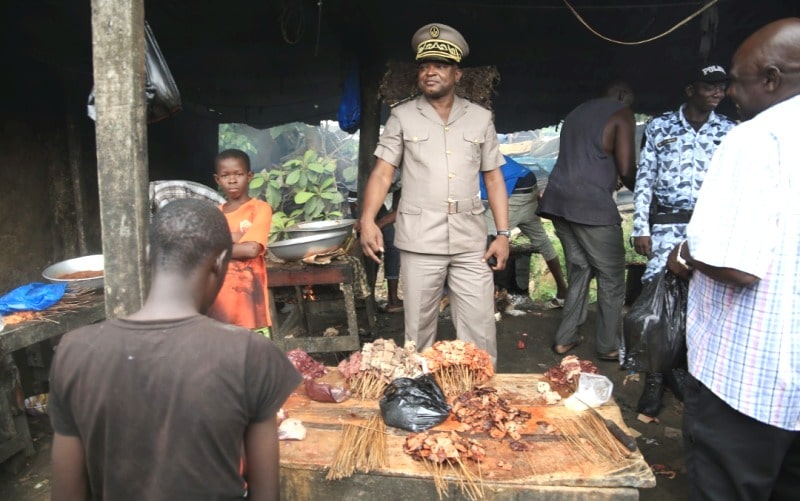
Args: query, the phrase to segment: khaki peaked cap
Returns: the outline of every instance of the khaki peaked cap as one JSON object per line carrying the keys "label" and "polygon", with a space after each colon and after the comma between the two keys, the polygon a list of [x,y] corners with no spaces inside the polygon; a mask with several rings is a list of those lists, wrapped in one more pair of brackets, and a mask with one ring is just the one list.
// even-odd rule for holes
{"label": "khaki peaked cap", "polygon": [[447,25],[439,23],[431,23],[420,28],[412,37],[412,49],[416,53],[415,61],[435,60],[453,63],[458,63],[469,54],[469,47],[463,36],[455,29]]}

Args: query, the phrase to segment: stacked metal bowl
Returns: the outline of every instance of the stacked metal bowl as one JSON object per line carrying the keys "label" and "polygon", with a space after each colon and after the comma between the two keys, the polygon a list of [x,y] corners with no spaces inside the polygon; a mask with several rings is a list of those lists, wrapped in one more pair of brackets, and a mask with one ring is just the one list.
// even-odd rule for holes
{"label": "stacked metal bowl", "polygon": [[352,233],[352,229],[356,221],[355,219],[338,219],[336,220],[304,222],[285,229],[285,233],[289,238],[269,244],[269,251],[276,257],[285,261],[296,261],[315,255],[331,252],[341,247]]}

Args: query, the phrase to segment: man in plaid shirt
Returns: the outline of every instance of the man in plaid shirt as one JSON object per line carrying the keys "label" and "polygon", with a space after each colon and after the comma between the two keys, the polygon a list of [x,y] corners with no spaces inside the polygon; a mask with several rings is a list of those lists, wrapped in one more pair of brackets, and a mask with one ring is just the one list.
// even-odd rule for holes
{"label": "man in plaid shirt", "polygon": [[800,474],[800,146],[795,126],[800,112],[800,18],[787,18],[767,25],[746,39],[734,54],[729,93],[745,122],[730,131],[715,153],[687,230],[688,239],[675,247],[668,258],[668,269],[687,278],[691,274],[687,315],[688,362],[690,375],[685,391],[684,434],[691,499],[749,500],[762,499],[797,499]]}

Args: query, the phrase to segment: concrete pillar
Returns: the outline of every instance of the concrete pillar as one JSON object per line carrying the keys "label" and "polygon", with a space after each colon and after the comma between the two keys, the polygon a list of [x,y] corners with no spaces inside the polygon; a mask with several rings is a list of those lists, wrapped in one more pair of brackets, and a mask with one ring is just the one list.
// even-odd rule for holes
{"label": "concrete pillar", "polygon": [[93,68],[97,117],[96,126],[97,159],[103,251],[105,259],[105,304],[107,318],[123,316],[139,309],[143,303],[146,291],[145,249],[146,245],[148,187],[145,77],[144,0],[91,0],[92,24]]}

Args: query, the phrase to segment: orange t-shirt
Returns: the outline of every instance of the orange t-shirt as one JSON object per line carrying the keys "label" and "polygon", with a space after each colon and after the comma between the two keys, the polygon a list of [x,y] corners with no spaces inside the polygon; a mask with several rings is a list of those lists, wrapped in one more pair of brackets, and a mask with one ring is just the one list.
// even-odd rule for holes
{"label": "orange t-shirt", "polygon": [[268,294],[265,255],[271,225],[272,209],[268,203],[258,199],[251,199],[236,210],[225,214],[231,233],[244,233],[236,243],[252,241],[262,244],[264,251],[254,258],[248,259],[231,259],[223,285],[207,315],[220,321],[251,329],[261,328],[271,326],[268,304]]}

